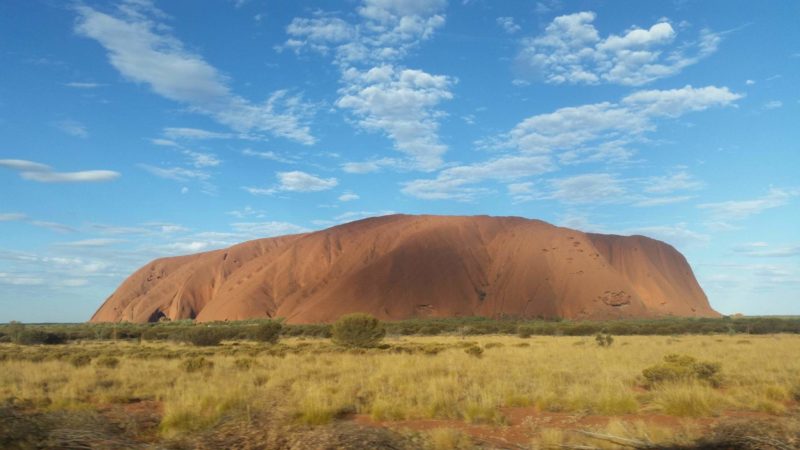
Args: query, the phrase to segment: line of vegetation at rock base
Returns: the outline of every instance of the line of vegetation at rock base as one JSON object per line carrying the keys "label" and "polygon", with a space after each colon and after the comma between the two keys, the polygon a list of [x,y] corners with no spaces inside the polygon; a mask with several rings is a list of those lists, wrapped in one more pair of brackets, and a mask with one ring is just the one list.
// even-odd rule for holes
{"label": "line of vegetation at rock base", "polygon": [[[503,318],[466,317],[462,318],[430,318],[383,322],[387,335],[415,336],[464,335],[471,336],[497,334],[527,336],[591,336],[603,333],[618,336],[634,335],[731,334],[764,334],[785,333],[800,334],[800,317],[689,318],[638,319],[591,321]],[[275,329],[264,331],[263,324],[281,321],[263,320],[252,320],[199,323],[189,320],[140,324],[129,323],[35,324],[23,325],[19,323],[0,324],[0,342],[10,342],[36,344],[57,344],[72,340],[107,340],[111,339],[161,341],[165,340],[184,341],[195,327],[213,328],[219,340],[264,340],[263,336],[273,334]],[[279,331],[281,337],[331,337],[332,324],[283,324]]]}

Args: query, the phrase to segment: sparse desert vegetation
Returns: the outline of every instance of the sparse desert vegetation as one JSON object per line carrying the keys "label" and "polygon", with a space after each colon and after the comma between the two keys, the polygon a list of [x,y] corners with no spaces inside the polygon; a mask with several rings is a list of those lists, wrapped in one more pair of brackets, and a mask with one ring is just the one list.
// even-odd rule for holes
{"label": "sparse desert vegetation", "polygon": [[[508,335],[455,333],[413,337],[390,332],[379,345],[360,346],[338,345],[328,337],[291,336],[291,326],[252,324],[252,338],[235,337],[238,325],[184,325],[198,334],[176,333],[176,337],[214,333],[214,340],[150,339],[141,335],[132,339],[69,339],[68,344],[0,344],[0,448],[123,447],[167,446],[174,448],[396,448],[556,448],[562,445],[612,448],[616,445],[597,436],[610,435],[646,444],[695,446],[730,437],[746,443],[748,436],[796,445],[800,370],[800,336],[789,334],[744,335],[735,333],[663,336],[616,335],[612,345],[596,345],[592,332],[582,336],[545,336],[518,332],[519,324],[510,327]],[[735,421],[770,424],[745,434]],[[32,332],[32,327],[14,326],[15,335]],[[150,326],[153,335],[176,324]],[[276,342],[278,328],[284,335]]]}

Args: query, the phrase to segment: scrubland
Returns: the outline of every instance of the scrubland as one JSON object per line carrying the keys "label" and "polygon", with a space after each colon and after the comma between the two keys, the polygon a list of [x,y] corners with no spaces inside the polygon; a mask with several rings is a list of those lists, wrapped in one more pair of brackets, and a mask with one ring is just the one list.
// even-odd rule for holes
{"label": "scrubland", "polygon": [[800,393],[800,336],[791,334],[752,335],[718,334],[670,336],[616,336],[610,346],[599,346],[592,336],[532,336],[486,335],[388,336],[380,346],[366,349],[344,348],[325,338],[287,337],[274,344],[231,339],[207,348],[165,341],[75,341],[59,345],[0,345],[0,448],[58,447],[89,448],[432,448],[618,448],[622,445],[693,448],[710,439],[736,438],[749,448],[776,448],[749,438],[786,445],[795,444]]}

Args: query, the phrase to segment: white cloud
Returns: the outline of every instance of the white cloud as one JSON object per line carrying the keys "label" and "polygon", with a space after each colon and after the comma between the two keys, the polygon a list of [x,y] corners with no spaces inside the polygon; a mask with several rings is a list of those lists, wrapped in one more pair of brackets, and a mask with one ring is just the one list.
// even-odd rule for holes
{"label": "white cloud", "polygon": [[294,164],[296,161],[291,157],[279,154],[273,151],[255,151],[251,149],[247,148],[242,151],[242,155],[249,156],[290,164]]}
{"label": "white cloud", "polygon": [[215,139],[227,139],[235,137],[235,135],[228,133],[224,133],[209,131],[201,129],[181,127],[168,127],[163,129],[163,134],[172,139],[192,139],[196,140]]}
{"label": "white cloud", "polygon": [[211,177],[209,174],[203,171],[190,169],[180,167],[162,168],[140,163],[138,166],[151,174],[161,178],[174,180],[177,181],[188,181],[193,179],[198,180],[207,180]]}
{"label": "white cloud", "polygon": [[595,174],[586,174],[551,180],[549,182],[553,191],[545,197],[554,199],[571,204],[590,203],[594,204],[601,203],[619,203],[626,192],[621,182],[617,178],[610,174],[604,173],[597,173]]}
{"label": "white cloud", "polygon": [[300,192],[310,192],[327,190],[335,187],[338,183],[337,178],[323,178],[301,171],[291,171],[287,172],[278,172],[277,175],[279,182],[279,189],[283,191]]}
{"label": "white cloud", "polygon": [[57,222],[37,220],[30,220],[30,224],[38,227],[45,228],[61,233],[68,233],[75,232],[75,229],[67,225],[62,224]]}
{"label": "white cloud", "polygon": [[21,213],[0,213],[0,222],[19,221],[25,220],[29,217],[25,214]]}
{"label": "white cloud", "polygon": [[218,166],[222,162],[216,155],[209,153],[198,152],[184,149],[182,152],[190,161],[191,165],[196,168],[211,167]]}
{"label": "white cloud", "polygon": [[635,202],[632,206],[642,207],[659,206],[678,203],[685,202],[695,197],[687,195],[679,195],[677,196],[668,196],[660,197],[644,198]]}
{"label": "white cloud", "polygon": [[753,243],[744,244],[733,247],[733,251],[747,256],[758,257],[775,257],[779,258],[800,256],[800,245],[787,245],[775,247],[763,242],[755,242]]}
{"label": "white cloud", "polygon": [[70,82],[64,84],[65,86],[78,89],[92,89],[103,86],[105,85],[97,83],[89,82]]}
{"label": "white cloud", "polygon": [[486,181],[508,182],[529,176],[545,173],[554,169],[550,158],[543,156],[503,156],[487,161],[473,164],[450,167],[439,172],[434,179],[418,179],[405,183],[402,189],[403,193],[419,198],[432,200],[451,199],[466,201],[473,200],[476,196],[488,193],[488,189],[468,186]]}
{"label": "white cloud", "polygon": [[745,82],[746,85],[753,85],[757,83],[753,80],[749,79],[748,78]]}
{"label": "white cloud", "polygon": [[497,24],[508,34],[513,34],[519,32],[522,28],[516,24],[513,17],[509,17],[498,17],[496,20]]}
{"label": "white cloud", "polygon": [[91,171],[67,172],[22,172],[21,177],[28,180],[47,183],[76,182],[97,182],[110,181],[118,178],[120,174],[117,172],[105,170],[89,170]]}
{"label": "white cloud", "polygon": [[269,237],[309,232],[307,228],[294,224],[286,222],[272,221],[268,222],[240,222],[231,224],[232,228],[237,232],[250,237]]}
{"label": "white cloud", "polygon": [[261,210],[257,210],[249,206],[245,206],[243,209],[230,211],[226,213],[235,217],[241,219],[248,217],[252,217],[261,218],[266,217],[266,212]]}
{"label": "white cloud", "polygon": [[127,2],[119,7],[116,15],[107,14],[84,5],[77,6],[78,18],[75,31],[80,35],[94,39],[107,50],[109,61],[124,77],[133,82],[147,85],[156,93],[168,99],[188,105],[192,111],[207,115],[238,132],[266,132],[305,144],[313,144],[315,140],[304,121],[309,108],[296,97],[289,96],[286,91],[276,91],[264,103],[256,104],[232,93],[228,85],[228,79],[200,56],[186,49],[182,42],[173,36],[168,26],[158,20],[164,18],[164,14],[149,4]]}
{"label": "white cloud", "polygon": [[342,202],[347,202],[356,200],[360,199],[360,196],[356,194],[352,193],[344,193],[338,197],[338,200]]}
{"label": "white cloud", "polygon": [[59,246],[68,247],[91,248],[96,247],[105,247],[116,244],[121,243],[126,241],[120,239],[106,238],[92,238],[90,239],[86,239],[74,241],[60,243],[56,244]]}
{"label": "white cloud", "polygon": [[783,102],[779,100],[772,100],[767,102],[763,105],[763,109],[768,110],[781,108],[783,106]]}
{"label": "white cloud", "polygon": [[71,172],[55,172],[50,166],[32,161],[11,159],[4,159],[0,161],[0,167],[4,167],[15,170],[20,171],[20,177],[24,179],[34,181],[46,183],[97,182],[110,181],[116,179],[121,175],[117,172],[108,170],[94,170]]}
{"label": "white cloud", "polygon": [[183,253],[192,253],[201,251],[209,248],[211,243],[200,241],[191,241],[189,242],[178,242],[166,245],[166,249],[177,251]]}
{"label": "white cloud", "polygon": [[48,171],[52,170],[50,166],[44,164],[26,160],[8,159],[0,160],[0,167],[3,167],[15,170],[22,171]]}
{"label": "white cloud", "polygon": [[[289,39],[277,49],[290,49],[298,53],[307,50],[331,56],[342,72],[340,97],[336,103],[338,107],[352,111],[360,128],[372,132],[384,132],[394,143],[395,149],[404,154],[417,169],[432,170],[442,164],[441,155],[448,149],[438,139],[439,118],[445,114],[435,108],[441,101],[453,98],[449,88],[456,80],[446,76],[429,74],[421,70],[403,69],[394,63],[406,56],[409,50],[430,37],[444,22],[445,0],[364,0],[357,9],[357,21],[353,23],[318,11],[313,18],[295,18],[286,29]],[[344,168],[358,172],[374,171],[376,167],[359,166],[355,163]]]}
{"label": "white cloud", "polygon": [[787,189],[771,188],[765,196],[753,200],[729,201],[699,204],[698,207],[707,211],[717,220],[742,220],[754,215],[758,214],[766,210],[776,208],[787,204],[793,198],[800,195],[800,190],[794,189]]}
{"label": "white cloud", "polygon": [[556,17],[539,37],[523,39],[523,48],[518,58],[522,65],[533,71],[537,77],[550,84],[592,84],[607,83],[638,86],[662,78],[673,75],[715,52],[721,39],[719,35],[703,29],[695,42],[674,45],[677,33],[669,22],[660,21],[647,29],[633,27],[621,36],[612,34],[603,39],[593,24],[596,17],[595,12],[581,12]]}
{"label": "white cloud", "polygon": [[343,223],[358,220],[365,218],[372,217],[376,217],[395,214],[395,211],[386,210],[381,211],[350,211],[342,213],[336,216],[332,222],[337,223]]}
{"label": "white cloud", "polygon": [[62,120],[64,121],[55,122],[53,125],[60,130],[65,133],[75,137],[86,138],[89,134],[86,126],[77,121],[71,120]]}
{"label": "white cloud", "polygon": [[278,184],[277,186],[269,188],[249,187],[245,186],[241,188],[253,195],[273,195],[280,192],[317,192],[331,189],[339,184],[337,178],[323,178],[301,171],[289,171],[287,172],[277,172]]}
{"label": "white cloud", "polygon": [[332,54],[336,63],[343,67],[358,63],[372,63],[396,60],[402,58],[414,47],[431,36],[435,30],[443,26],[445,21],[442,11],[446,5],[446,0],[365,0],[357,10],[359,22],[353,24],[338,18],[317,13],[315,18],[295,18],[287,27],[286,31],[290,38],[278,50],[288,49],[298,52],[306,49],[323,54]]}
{"label": "white cloud", "polygon": [[35,276],[2,272],[0,272],[0,284],[23,286],[40,285],[44,284],[45,279]]}
{"label": "white cloud", "polygon": [[536,115],[522,121],[506,134],[483,145],[515,148],[523,152],[543,154],[563,150],[570,159],[614,159],[629,154],[624,145],[641,139],[642,135],[657,129],[653,119],[663,117],[674,118],[689,112],[707,109],[711,107],[731,105],[742,96],[727,89],[713,86],[694,88],[688,85],[680,89],[638,91],[624,98],[618,103],[606,102],[561,108],[554,112]]}
{"label": "white cloud", "polygon": [[686,223],[679,223],[674,225],[652,226],[646,226],[628,229],[623,234],[638,234],[664,241],[676,247],[683,247],[691,245],[703,244],[709,241],[710,236],[696,232],[688,228]]}
{"label": "white cloud", "polygon": [[442,101],[452,99],[452,94],[449,90],[454,81],[446,76],[428,74],[424,71],[398,68],[391,65],[381,65],[364,72],[352,68],[345,71],[343,77],[345,85],[340,91],[341,97],[336,103],[338,107],[351,110],[358,119],[359,126],[368,131],[381,131],[387,134],[394,142],[396,150],[408,156],[420,170],[433,170],[443,163],[441,157],[446,151],[446,146],[439,142],[437,132],[439,125],[438,119],[444,114],[434,108]]}
{"label": "white cloud", "polygon": [[373,160],[360,162],[349,162],[342,164],[342,170],[347,173],[360,174],[370,173],[379,171],[384,167],[391,167],[400,168],[405,165],[398,160],[391,158],[382,158]]}
{"label": "white cloud", "polygon": [[669,193],[678,190],[693,190],[702,187],[703,183],[693,177],[687,171],[680,171],[664,176],[655,176],[648,178],[645,182],[644,192],[659,194]]}

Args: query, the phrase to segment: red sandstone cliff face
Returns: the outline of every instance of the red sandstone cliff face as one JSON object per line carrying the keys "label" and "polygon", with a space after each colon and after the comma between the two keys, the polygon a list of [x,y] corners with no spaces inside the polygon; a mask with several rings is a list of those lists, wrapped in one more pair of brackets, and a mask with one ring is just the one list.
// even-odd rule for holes
{"label": "red sandstone cliff face", "polygon": [[588,234],[539,221],[513,217],[475,217],[393,215],[362,220],[312,233],[249,241],[226,249],[193,255],[159,259],[142,267],[121,284],[92,317],[91,322],[148,322],[163,316],[173,319],[195,318],[199,321],[234,320],[264,317],[284,317],[288,323],[329,322],[348,312],[367,312],[385,321],[421,317],[485,316],[558,317],[577,319],[677,316],[716,316],[684,257],[668,244],[641,236],[623,236]]}

